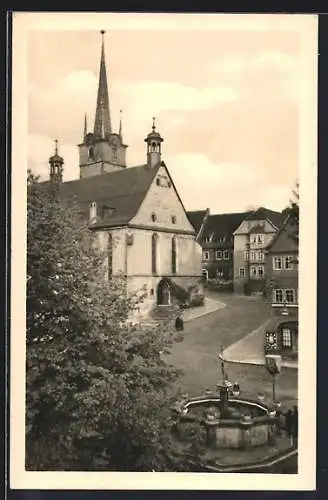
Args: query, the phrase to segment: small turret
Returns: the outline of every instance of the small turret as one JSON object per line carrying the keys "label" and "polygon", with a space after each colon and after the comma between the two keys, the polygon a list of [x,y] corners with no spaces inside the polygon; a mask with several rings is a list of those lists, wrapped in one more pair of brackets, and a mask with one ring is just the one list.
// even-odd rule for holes
{"label": "small turret", "polygon": [[147,163],[149,167],[153,167],[157,165],[161,160],[161,143],[163,142],[163,138],[161,136],[156,130],[155,121],[155,117],[153,117],[152,133],[151,131],[144,140],[147,144]]}
{"label": "small turret", "polygon": [[56,182],[60,183],[62,182],[63,172],[63,167],[64,161],[62,157],[58,155],[58,141],[56,138],[55,143],[55,154],[49,158],[50,170],[50,181],[52,182]]}

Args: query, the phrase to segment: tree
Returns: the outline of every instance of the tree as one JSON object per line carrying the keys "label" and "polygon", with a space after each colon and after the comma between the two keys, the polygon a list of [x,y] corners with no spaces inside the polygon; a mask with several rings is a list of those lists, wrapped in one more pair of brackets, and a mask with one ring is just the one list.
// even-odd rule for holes
{"label": "tree", "polygon": [[26,468],[32,470],[172,470],[178,467],[172,448],[171,434],[172,418],[170,409],[178,390],[178,371],[166,363],[159,353],[168,353],[177,335],[168,325],[145,329],[134,328],[127,320],[141,298],[125,296],[125,279],[119,278],[104,282],[105,258],[97,243],[97,234],[90,230],[79,214],[79,209],[74,201],[64,204],[60,199],[58,185],[50,182],[40,183],[30,172],[28,176],[27,289],[26,429]]}
{"label": "tree", "polygon": [[299,244],[299,183],[297,182],[294,190],[293,191],[293,196],[290,201],[289,206],[284,209],[282,213],[286,218],[288,217],[289,222],[293,229],[291,236],[296,243]]}

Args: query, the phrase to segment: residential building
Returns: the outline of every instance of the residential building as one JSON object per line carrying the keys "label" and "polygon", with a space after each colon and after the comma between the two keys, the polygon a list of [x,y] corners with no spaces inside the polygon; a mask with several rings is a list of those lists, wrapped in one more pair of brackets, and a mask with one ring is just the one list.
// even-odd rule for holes
{"label": "residential building", "polygon": [[272,319],[267,327],[266,333],[265,346],[266,352],[274,352],[279,353],[285,356],[296,356],[298,351],[298,245],[295,235],[295,227],[287,220],[267,248],[266,271],[266,277],[268,294],[272,302]]}
{"label": "residential building", "polygon": [[204,212],[188,212],[189,219],[195,221],[194,224],[198,221],[198,225],[201,229],[198,234],[198,240],[202,246],[202,268],[203,276],[207,279],[218,279],[224,281],[229,281],[233,279],[233,260],[234,247],[233,234],[235,230],[250,212],[223,214],[215,214],[211,215],[208,211],[204,217],[201,226],[199,222]]}
{"label": "residential building", "polygon": [[201,276],[201,247],[196,240],[197,234],[187,215],[183,204],[167,166],[162,159],[161,150],[163,139],[157,130],[154,118],[151,132],[145,137],[146,149],[146,161],[139,166],[127,167],[126,162],[126,145],[123,139],[122,121],[117,134],[112,131],[106,71],[104,40],[104,35],[102,41],[98,94],[93,132],[88,132],[86,120],[84,125],[83,142],[79,144],[80,160],[80,179],[62,183],[63,159],[58,155],[57,145],[55,153],[50,159],[51,180],[59,182],[62,200],[76,197],[81,209],[81,214],[90,219],[90,229],[97,231],[99,244],[107,256],[107,268],[106,279],[110,280],[118,276],[124,276],[127,281],[127,289],[130,294],[143,290],[146,295],[139,312],[140,317],[148,316],[160,307],[165,310],[179,301],[179,294],[182,290],[190,295],[202,293]]}
{"label": "residential building", "polygon": [[233,278],[234,282],[234,291],[238,293],[255,294],[263,294],[265,291],[265,250],[270,243],[281,226],[283,222],[283,217],[281,213],[261,207],[249,213],[236,229],[233,234],[234,238],[234,274]]}

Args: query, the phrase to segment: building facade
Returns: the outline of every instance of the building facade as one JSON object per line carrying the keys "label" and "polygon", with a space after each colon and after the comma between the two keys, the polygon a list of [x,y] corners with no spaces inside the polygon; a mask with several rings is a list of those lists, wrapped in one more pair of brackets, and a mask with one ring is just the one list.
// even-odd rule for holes
{"label": "building facade", "polygon": [[232,213],[230,214],[218,214],[208,215],[205,221],[199,240],[202,246],[202,271],[206,280],[212,280],[214,279],[225,282],[233,280],[234,250],[234,231],[249,213]]}
{"label": "building facade", "polygon": [[52,179],[60,182],[60,192],[63,200],[75,197],[79,203],[81,214],[90,220],[90,229],[97,232],[99,245],[107,257],[106,280],[121,276],[126,278],[128,293],[142,293],[144,299],[140,305],[138,315],[146,318],[159,308],[167,311],[181,301],[183,295],[194,296],[202,295],[201,272],[201,247],[196,240],[197,234],[187,215],[184,207],[167,167],[162,159],[161,150],[163,139],[156,129],[154,118],[151,132],[145,137],[146,149],[145,154],[146,160],[142,165],[131,167],[126,165],[126,147],[122,138],[122,122],[118,134],[112,132],[106,71],[104,41],[104,31],[102,41],[99,83],[94,128],[92,133],[87,133],[87,124],[85,123],[83,141],[79,146],[80,160],[80,180],[62,182],[63,160],[57,152],[49,159],[51,172],[59,172]]}
{"label": "building facade", "polygon": [[266,249],[273,239],[283,222],[283,217],[281,213],[261,207],[249,213],[234,232],[234,262],[233,266],[234,270],[234,274],[233,278],[234,284],[234,290],[237,293],[254,294],[264,294],[266,285],[266,271],[265,267],[266,257]]}
{"label": "building facade", "polygon": [[287,220],[267,249],[266,272],[267,287],[271,296],[272,308],[272,319],[267,327],[265,343],[265,348],[266,352],[275,352],[287,356],[296,357],[298,352],[298,244],[295,236],[295,227]]}

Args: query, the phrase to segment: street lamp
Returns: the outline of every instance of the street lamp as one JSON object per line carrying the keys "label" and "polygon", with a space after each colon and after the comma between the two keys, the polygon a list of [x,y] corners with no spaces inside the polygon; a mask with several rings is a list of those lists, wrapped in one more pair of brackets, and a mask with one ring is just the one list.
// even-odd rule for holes
{"label": "street lamp", "polygon": [[281,355],[267,354],[265,357],[266,364],[266,368],[268,372],[271,376],[272,378],[272,396],[273,402],[274,404],[276,399],[275,394],[275,386],[276,378],[277,374],[279,374],[281,370]]}

